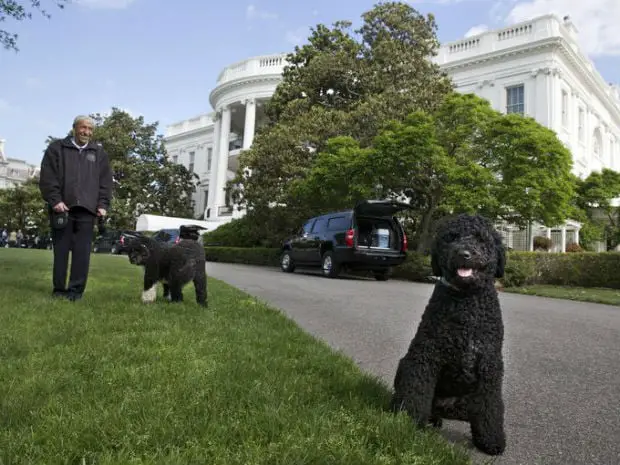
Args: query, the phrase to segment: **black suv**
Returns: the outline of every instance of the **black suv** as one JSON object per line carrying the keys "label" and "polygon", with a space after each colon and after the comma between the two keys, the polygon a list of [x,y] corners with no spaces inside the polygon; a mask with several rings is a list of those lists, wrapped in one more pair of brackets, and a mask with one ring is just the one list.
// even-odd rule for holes
{"label": "black suv", "polygon": [[325,214],[308,220],[296,235],[286,240],[283,245],[280,265],[284,272],[293,272],[296,266],[321,267],[324,276],[332,278],[337,277],[342,269],[357,270],[371,270],[378,281],[388,281],[391,268],[404,263],[407,253],[407,238],[403,228],[394,215],[411,207],[407,204],[390,200],[367,200],[357,204],[353,209]]}
{"label": "black suv", "polygon": [[132,237],[138,234],[134,231],[128,230],[107,230],[93,241],[93,252],[96,253],[108,252],[112,254],[121,254],[125,252],[125,242],[127,237]]}

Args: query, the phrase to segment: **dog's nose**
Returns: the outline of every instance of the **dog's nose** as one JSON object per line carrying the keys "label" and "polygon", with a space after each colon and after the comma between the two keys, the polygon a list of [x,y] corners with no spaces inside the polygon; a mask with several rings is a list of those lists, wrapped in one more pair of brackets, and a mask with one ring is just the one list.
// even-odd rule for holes
{"label": "dog's nose", "polygon": [[472,259],[471,258],[471,253],[467,250],[461,250],[459,253],[460,257],[466,260]]}

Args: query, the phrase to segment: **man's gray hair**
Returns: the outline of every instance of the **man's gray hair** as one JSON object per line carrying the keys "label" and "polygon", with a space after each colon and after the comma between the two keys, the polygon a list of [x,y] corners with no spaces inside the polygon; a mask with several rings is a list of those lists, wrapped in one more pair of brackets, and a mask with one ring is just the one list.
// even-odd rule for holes
{"label": "man's gray hair", "polygon": [[78,123],[82,121],[86,121],[90,123],[93,127],[95,124],[93,118],[87,115],[79,115],[74,119],[73,123],[73,127],[75,127]]}

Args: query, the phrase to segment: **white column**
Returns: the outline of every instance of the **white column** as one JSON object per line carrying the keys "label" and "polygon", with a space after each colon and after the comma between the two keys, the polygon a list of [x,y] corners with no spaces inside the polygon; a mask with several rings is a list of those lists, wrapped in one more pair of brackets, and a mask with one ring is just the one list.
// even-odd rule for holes
{"label": "white column", "polygon": [[561,252],[566,252],[566,228],[564,225],[561,230]]}
{"label": "white column", "polygon": [[579,235],[580,229],[576,227],[574,231],[574,237],[575,243],[579,244]]}
{"label": "white column", "polygon": [[217,178],[218,157],[219,143],[219,138],[221,131],[221,114],[217,111],[216,116],[213,144],[213,150],[211,168],[209,175],[209,182],[208,191],[209,189],[208,202],[206,208],[210,208],[210,214],[209,219],[213,218],[216,214],[215,201],[215,189]]}
{"label": "white column", "polygon": [[551,70],[545,67],[537,77],[537,117],[538,121],[548,128],[552,128],[552,121],[551,114],[552,116],[551,99],[552,95],[551,88]]}
{"label": "white column", "polygon": [[215,209],[217,210],[221,206],[225,205],[225,189],[227,181],[228,160],[231,116],[231,111],[229,106],[225,106],[222,110],[221,126],[217,159],[217,175],[214,187],[214,193]]}
{"label": "white column", "polygon": [[244,126],[243,149],[245,150],[249,149],[253,142],[255,131],[256,105],[255,99],[251,98],[246,100],[245,105],[245,122]]}

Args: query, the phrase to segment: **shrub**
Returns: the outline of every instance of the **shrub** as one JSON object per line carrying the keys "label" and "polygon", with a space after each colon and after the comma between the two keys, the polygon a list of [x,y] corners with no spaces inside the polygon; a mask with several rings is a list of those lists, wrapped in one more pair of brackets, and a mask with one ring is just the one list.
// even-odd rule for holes
{"label": "shrub", "polygon": [[[545,284],[565,286],[598,287],[620,289],[620,274],[616,272],[620,267],[620,252],[612,252],[552,253],[520,252],[508,252],[504,278],[499,280],[504,287],[511,287],[535,284]],[[205,249],[207,261],[215,261],[278,267],[281,252],[279,248],[254,247],[250,248],[228,247],[207,247]],[[410,252],[406,261],[400,266],[394,268],[392,278],[418,282],[429,282],[432,275],[429,256]]]}
{"label": "shrub", "polygon": [[414,252],[409,252],[406,261],[401,265],[394,268],[392,276],[397,279],[402,279],[417,282],[429,282],[432,275],[432,269],[430,263],[430,256],[421,254]]}
{"label": "shrub", "polygon": [[577,243],[571,243],[573,242],[566,244],[566,252],[569,253],[576,253],[583,252],[583,250],[581,246]]}
{"label": "shrub", "polygon": [[499,280],[504,287],[520,287],[530,283],[529,282],[535,274],[535,269],[533,261],[521,260],[512,260],[508,259],[505,268],[504,277]]}
{"label": "shrub", "polygon": [[533,238],[533,242],[534,250],[542,250],[546,251],[550,250],[552,246],[552,242],[550,238],[542,236],[536,236]]}
{"label": "shrub", "polygon": [[203,235],[203,243],[206,245],[222,247],[248,247],[277,248],[282,244],[283,240],[291,234],[293,230],[298,230],[301,224],[295,225],[290,217],[286,215],[284,210],[275,208],[260,212],[252,211],[240,218],[234,219]]}
{"label": "shrub", "polygon": [[265,266],[279,266],[280,258],[280,249],[276,248],[254,247],[250,248],[232,247],[213,247],[205,246],[205,252],[206,260],[212,262],[236,263],[243,264]]}

